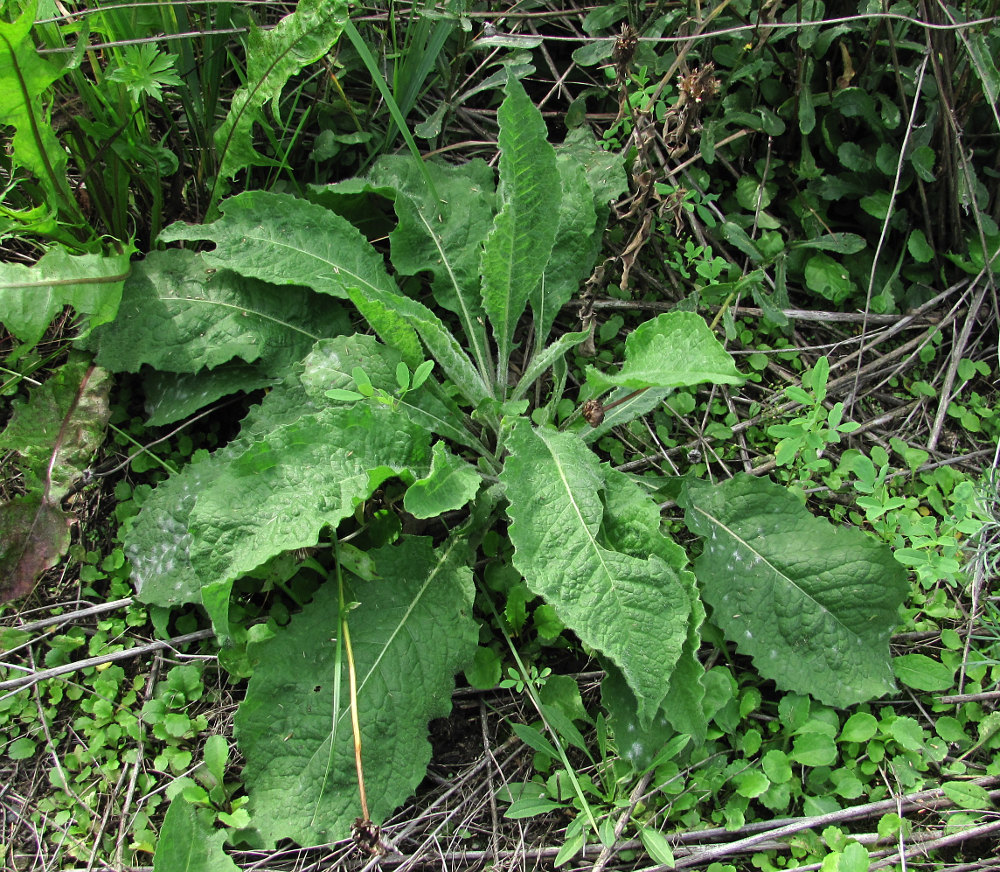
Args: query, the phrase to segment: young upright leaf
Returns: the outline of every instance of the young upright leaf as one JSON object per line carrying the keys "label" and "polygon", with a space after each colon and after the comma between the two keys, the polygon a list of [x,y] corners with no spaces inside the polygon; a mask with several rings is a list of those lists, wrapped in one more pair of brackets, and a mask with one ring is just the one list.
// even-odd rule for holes
{"label": "young upright leaf", "polygon": [[906,574],[887,547],[877,544],[855,529],[839,527],[809,514],[792,493],[777,484],[742,474],[720,485],[690,481],[686,491],[689,502],[684,521],[692,531],[705,538],[705,549],[694,567],[705,599],[713,608],[712,619],[742,651],[752,657],[760,673],[787,690],[808,693],[826,704],[844,707],[882,695],[895,689],[888,651],[888,636],[898,621],[897,610],[907,592]]}
{"label": "young upright leaf", "polygon": [[[434,550],[427,538],[411,538],[396,546],[387,546],[373,552],[378,580],[353,584],[346,595],[360,604],[348,614],[358,685],[358,710],[363,743],[362,756],[372,819],[379,822],[406,799],[423,778],[432,752],[427,737],[428,720],[449,714],[455,673],[471,662],[479,635],[472,614],[474,588],[470,570],[461,564],[454,541]],[[244,770],[254,824],[270,845],[280,838],[292,838],[304,845],[346,838],[360,813],[346,674],[342,679],[337,719],[333,697],[338,610],[336,585],[331,578],[284,632],[251,651],[259,661],[235,720],[237,740],[247,762]]]}
{"label": "young upright leaf", "polygon": [[393,310],[396,316],[405,319],[419,335],[427,349],[441,368],[471,404],[475,405],[492,396],[492,389],[469,358],[453,334],[433,311],[418,301],[402,295],[397,291],[388,292],[369,287],[358,289],[351,297],[356,297],[360,294],[366,300],[378,304],[385,310]]}
{"label": "young upright leaf", "polygon": [[91,327],[111,321],[117,313],[124,283],[130,271],[129,261],[131,250],[119,255],[102,256],[94,254],[71,256],[64,248],[52,248],[31,267],[14,263],[0,264],[0,320],[15,337],[31,347],[38,342],[54,317],[67,305],[73,306],[78,315],[87,317]]}
{"label": "young upright leaf", "polygon": [[667,690],[670,676],[684,646],[690,609],[678,572],[656,553],[641,557],[613,550],[601,542],[600,530],[604,513],[600,494],[606,477],[597,459],[575,435],[532,427],[523,419],[515,425],[507,442],[511,452],[500,478],[509,501],[510,538],[515,547],[514,564],[532,589],[554,607],[561,620],[587,644],[613,661],[621,669],[638,700],[640,718],[645,724],[652,720]]}
{"label": "young upright leaf", "polygon": [[263,107],[270,101],[276,116],[278,102],[286,82],[306,66],[324,56],[337,41],[347,18],[347,0],[300,0],[292,14],[286,16],[270,31],[252,28],[247,40],[247,61],[246,84],[234,95],[229,113],[215,135],[215,145],[220,161],[217,184],[212,207],[238,170],[255,165],[275,163],[258,153],[253,146],[253,131],[255,123],[269,128],[273,123],[263,114]]}
{"label": "young upright leaf", "polygon": [[499,110],[500,182],[499,193],[500,209],[485,245],[482,258],[483,304],[492,325],[498,349],[497,385],[505,389],[514,331],[529,298],[539,284],[551,252],[557,228],[552,209],[560,202],[560,184],[554,148],[547,142],[545,123],[518,80],[508,74],[507,95]]}
{"label": "young upright leaf", "polygon": [[557,165],[561,181],[562,195],[559,207],[557,230],[550,258],[544,272],[544,279],[531,292],[530,300],[534,321],[536,351],[543,345],[560,310],[578,289],[582,281],[590,274],[601,240],[594,203],[594,195],[588,183],[583,166],[573,158],[560,154]]}
{"label": "young upright leaf", "polygon": [[632,390],[650,387],[671,388],[708,382],[719,384],[742,384],[744,378],[737,370],[732,359],[700,316],[691,312],[676,311],[662,314],[640,325],[626,339],[624,364],[618,374],[604,373],[592,367],[588,368],[587,382],[600,393],[612,387],[620,387]]}

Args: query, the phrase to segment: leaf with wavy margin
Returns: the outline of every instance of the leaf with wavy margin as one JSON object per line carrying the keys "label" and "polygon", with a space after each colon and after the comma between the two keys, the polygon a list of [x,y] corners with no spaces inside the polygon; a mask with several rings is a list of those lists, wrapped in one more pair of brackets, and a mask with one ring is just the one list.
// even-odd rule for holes
{"label": "leaf with wavy margin", "polygon": [[655,553],[640,557],[609,549],[599,537],[604,511],[601,498],[606,476],[596,458],[576,435],[535,428],[522,419],[514,427],[506,444],[511,452],[500,476],[509,504],[507,512],[512,522],[508,532],[515,549],[513,561],[531,589],[545,599],[584,642],[619,665],[637,697],[641,721],[650,722],[667,692],[670,677],[684,646],[690,609],[678,572]]}
{"label": "leaf with wavy margin", "polygon": [[[472,615],[474,588],[471,571],[461,563],[459,542],[453,540],[434,550],[429,539],[415,537],[371,552],[379,578],[372,582],[345,582],[347,599],[359,602],[348,618],[358,682],[358,705],[366,786],[372,819],[380,822],[408,797],[424,777],[431,753],[427,723],[450,712],[455,673],[472,660],[479,633]],[[237,741],[247,761],[244,772],[254,824],[269,844],[289,837],[306,846],[348,837],[352,821],[360,814],[346,672],[340,680],[341,699],[334,703],[336,637],[339,632],[336,582],[331,578],[281,634],[250,650],[258,663],[235,721]]]}
{"label": "leaf with wavy margin", "polygon": [[783,689],[806,693],[829,705],[844,707],[889,693],[895,689],[889,655],[889,635],[898,622],[897,610],[908,592],[905,569],[896,562],[890,549],[871,540],[857,529],[838,527],[809,513],[794,494],[773,482],[741,474],[718,486],[696,481],[687,482],[685,524],[705,539],[704,550],[694,566],[705,599],[713,608],[712,619],[744,654],[751,656],[760,674],[775,681]]}

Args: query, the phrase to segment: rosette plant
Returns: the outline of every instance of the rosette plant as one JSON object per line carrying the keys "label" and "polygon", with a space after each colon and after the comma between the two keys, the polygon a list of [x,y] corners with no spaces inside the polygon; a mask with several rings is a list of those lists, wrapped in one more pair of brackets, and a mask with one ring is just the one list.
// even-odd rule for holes
{"label": "rosette plant", "polygon": [[[550,341],[557,315],[590,275],[599,256],[611,202],[627,187],[621,161],[579,128],[556,147],[520,82],[511,74],[499,112],[499,173],[480,160],[453,166],[401,156],[383,158],[366,177],[310,190],[308,197],[250,191],[223,201],[213,224],[169,226],[159,240],[198,245],[155,252],[133,266],[117,319],[94,332],[99,364],[115,370],[156,370],[156,420],[172,421],[236,388],[269,387],[229,445],[199,456],[148,494],[126,538],[139,598],[160,606],[201,603],[225,645],[246,646],[253,672],[235,720],[252,827],[263,845],[288,837],[304,844],[344,837],[361,810],[351,717],[356,714],[371,818],[381,820],[415,789],[431,756],[426,723],[449,712],[455,674],[473,663],[480,635],[474,600],[485,535],[510,543],[495,552],[608,669],[607,703],[641,732],[663,724],[700,742],[706,735],[704,668],[698,658],[707,603],[714,624],[780,686],[844,706],[892,689],[887,640],[905,589],[904,574],[884,547],[809,514],[794,495],[768,481],[742,476],[718,485],[690,479],[680,490],[688,527],[702,541],[696,563],[662,528],[659,508],[643,482],[611,467],[592,449],[598,437],[657,406],[677,387],[743,382],[732,358],[699,314],[677,310],[651,319],[629,334],[621,364],[609,372],[590,366],[572,402],[603,401],[605,416],[564,415],[570,368],[567,355],[588,333],[567,331]],[[285,626],[264,631],[235,620],[233,585],[293,578],[297,572],[329,575]],[[367,239],[382,217],[392,222],[387,255]]]}

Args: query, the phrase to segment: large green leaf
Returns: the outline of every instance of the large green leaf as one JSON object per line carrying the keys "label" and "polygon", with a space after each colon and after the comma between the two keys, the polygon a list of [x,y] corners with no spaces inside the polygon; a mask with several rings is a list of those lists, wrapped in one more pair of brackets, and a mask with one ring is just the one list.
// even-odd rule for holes
{"label": "large green leaf", "polygon": [[561,620],[588,644],[618,665],[638,699],[640,716],[645,723],[653,718],[668,688],[670,676],[684,646],[690,609],[678,571],[655,552],[643,557],[612,550],[600,540],[604,508],[600,499],[606,476],[597,459],[575,435],[532,427],[523,419],[514,426],[507,443],[511,453],[500,476],[508,500],[509,536],[515,548],[513,562],[531,588],[553,606]]}
{"label": "large green leaf", "polygon": [[[659,508],[649,495],[624,474],[613,469],[605,469],[605,512],[603,531],[611,547],[638,557],[655,554],[674,570],[683,589],[686,606],[672,605],[675,610],[686,608],[688,615],[687,630],[682,650],[672,673],[663,679],[670,684],[661,706],[659,720],[666,721],[676,730],[691,736],[700,744],[706,739],[707,723],[702,706],[705,690],[702,680],[704,669],[697,656],[701,643],[701,626],[706,616],[694,573],[687,569],[687,554],[682,547],[662,534]],[[636,717],[634,740],[638,741],[643,730]],[[631,712],[636,715],[638,710],[632,693]]]}
{"label": "large green leaf", "polygon": [[[427,737],[427,721],[450,712],[454,674],[472,659],[479,634],[472,616],[474,589],[470,570],[462,565],[453,542],[434,550],[428,539],[415,538],[372,552],[378,576],[373,582],[353,584],[346,595],[360,604],[348,614],[358,685],[358,711],[362,736],[365,779],[372,818],[379,822],[408,797],[423,778],[432,752]],[[360,815],[346,674],[340,679],[341,699],[334,700],[336,638],[339,632],[336,584],[331,579],[284,631],[251,651],[259,662],[235,720],[237,741],[246,759],[244,776],[251,799],[252,820],[269,844],[287,836],[305,845],[348,837],[352,821]]]}
{"label": "large green leaf", "polygon": [[303,358],[317,339],[350,329],[346,314],[340,303],[300,287],[282,288],[226,270],[217,270],[210,256],[179,250],[151,252],[144,261],[136,263],[125,287],[118,319],[95,331],[87,344],[98,349],[97,362],[113,370],[137,372],[145,363],[161,371],[194,373],[204,368],[214,368],[235,358],[260,363],[261,374],[284,376],[292,365]]}
{"label": "large green leaf", "polygon": [[275,163],[260,154],[253,146],[255,123],[269,129],[274,123],[263,114],[263,107],[270,101],[276,115],[281,92],[289,79],[309,64],[321,58],[336,44],[347,18],[347,0],[300,0],[292,14],[286,16],[274,27],[266,31],[254,27],[247,38],[247,60],[246,83],[233,97],[229,113],[215,134],[215,145],[220,161],[215,197],[221,193],[238,170],[255,165]]}
{"label": "large green leaf", "polygon": [[449,452],[443,442],[438,442],[434,444],[430,471],[426,477],[418,480],[409,487],[404,497],[404,508],[415,517],[422,519],[436,517],[447,511],[456,510],[466,505],[476,495],[483,478],[477,469]]}
{"label": "large green leaf", "polygon": [[130,251],[117,255],[103,256],[94,254],[71,256],[64,248],[52,248],[31,267],[14,263],[0,264],[0,320],[13,335],[28,345],[34,345],[39,341],[55,315],[67,305],[72,305],[79,315],[88,317],[90,326],[106,323],[115,317],[129,268]]}
{"label": "large green leaf", "polygon": [[889,635],[898,621],[897,610],[908,590],[905,571],[894,559],[890,549],[874,542],[856,529],[839,527],[809,514],[792,492],[772,482],[742,474],[720,485],[690,481],[686,489],[689,506],[684,520],[691,530],[705,539],[704,552],[694,565],[705,599],[713,608],[712,619],[742,651],[752,657],[759,672],[785,689],[807,693],[830,705],[847,706],[882,695],[894,689],[888,646]]}
{"label": "large green leaf", "polygon": [[224,215],[212,224],[196,225],[174,224],[161,231],[159,241],[207,240],[215,242],[216,248],[203,254],[205,265],[224,268],[277,285],[301,285],[335,297],[346,298],[351,288],[376,288],[386,292],[399,293],[395,283],[387,273],[383,259],[356,227],[341,216],[314,203],[284,194],[259,191],[250,191],[228,199],[221,206]]}
{"label": "large green leaf", "polygon": [[406,416],[373,402],[350,407],[331,403],[322,396],[320,387],[345,387],[345,373],[363,360],[370,367],[374,386],[388,389],[396,380],[378,353],[387,351],[370,337],[340,337],[323,343],[305,360],[302,374],[290,377],[246,417],[239,438],[210,456],[198,459],[159,485],[143,503],[142,510],[126,536],[126,552],[132,564],[134,581],[142,601],[165,605],[202,601],[212,614],[219,632],[226,633],[224,607],[232,580],[286,550],[314,545],[324,525],[336,525],[387,476],[400,470],[413,479],[425,474],[430,462],[429,433],[420,420],[441,413],[430,399],[431,413],[412,406]]}
{"label": "large green leaf", "polygon": [[478,159],[458,166],[425,163],[424,167],[431,175],[440,200],[427,187],[421,168],[412,157],[382,157],[371,173],[373,184],[392,187],[396,193],[395,208],[399,223],[390,235],[392,263],[401,275],[415,275],[426,270],[433,276],[432,289],[437,304],[459,316],[473,358],[484,376],[492,370],[481,298],[479,269],[483,242],[491,226],[496,195],[492,168]]}
{"label": "large green leaf", "polygon": [[153,860],[153,872],[238,872],[237,864],[222,850],[227,837],[226,829],[215,829],[215,815],[212,809],[194,806],[181,796],[176,796],[171,803],[164,818]]}
{"label": "large green leaf", "polygon": [[662,314],[640,325],[626,339],[624,363],[619,373],[612,375],[589,367],[586,381],[599,393],[613,387],[621,387],[633,390],[651,387],[671,388],[708,382],[720,384],[742,384],[744,379],[737,370],[732,359],[700,316],[689,312],[677,311]]}
{"label": "large green leaf", "polygon": [[199,576],[217,585],[232,581],[281,552],[315,545],[324,526],[334,526],[389,477],[405,471],[412,479],[424,473],[430,463],[429,434],[410,420],[375,402],[320,410],[273,429],[232,460],[196,498],[189,522],[192,535],[191,560]]}
{"label": "large green leaf", "polygon": [[491,322],[498,348],[497,384],[503,390],[506,386],[509,361],[515,328],[530,296],[540,283],[551,252],[558,224],[553,215],[553,207],[560,202],[560,183],[554,148],[547,142],[545,121],[516,78],[508,73],[507,95],[498,112],[500,157],[499,212],[484,247],[481,267],[483,279],[483,304]]}

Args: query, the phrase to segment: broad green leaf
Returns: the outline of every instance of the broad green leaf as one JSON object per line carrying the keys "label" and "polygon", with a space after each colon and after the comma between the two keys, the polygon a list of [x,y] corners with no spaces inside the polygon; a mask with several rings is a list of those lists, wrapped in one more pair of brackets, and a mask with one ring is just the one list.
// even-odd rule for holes
{"label": "broad green leaf", "polygon": [[202,602],[202,580],[191,563],[190,552],[193,540],[190,530],[190,517],[196,498],[222,471],[234,452],[230,446],[210,456],[194,460],[179,473],[171,476],[156,487],[152,494],[143,501],[140,513],[125,535],[125,551],[132,568],[132,579],[139,600],[146,603],[169,607],[183,603]]}
{"label": "broad green leaf", "polygon": [[396,310],[391,301],[392,297],[385,297],[390,301],[368,299],[359,290],[350,290],[349,295],[351,301],[383,343],[399,351],[404,361],[411,367],[417,367],[424,358],[423,347],[417,332],[405,317]]}
{"label": "broad green leaf", "polygon": [[486,241],[482,256],[483,306],[491,322],[498,349],[497,386],[506,389],[507,375],[515,328],[529,298],[540,282],[556,236],[557,220],[553,220],[553,205],[560,202],[560,184],[554,148],[548,143],[545,123],[518,80],[509,73],[505,99],[498,112],[500,159],[499,211]]}
{"label": "broad green leaf", "polygon": [[877,730],[877,719],[868,712],[856,712],[846,721],[838,738],[839,741],[856,742],[866,742],[874,736]]}
{"label": "broad green leaf", "polygon": [[841,303],[849,297],[854,289],[854,284],[851,280],[851,274],[847,271],[847,267],[842,265],[826,254],[814,254],[806,263],[805,270],[806,288],[835,303]]}
{"label": "broad green leaf", "polygon": [[721,384],[741,384],[744,380],[736,368],[732,358],[719,342],[703,319],[694,313],[677,311],[663,314],[640,325],[626,339],[624,364],[618,374],[611,375],[588,366],[587,383],[600,393],[614,386],[633,390],[651,387],[672,388],[707,382]]}
{"label": "broad green leaf", "polygon": [[482,481],[482,477],[476,468],[450,453],[443,442],[436,442],[433,447],[430,471],[427,476],[414,482],[405,492],[403,505],[405,510],[417,518],[423,519],[437,517],[445,512],[461,508],[474,497]]}
{"label": "broad green leaf", "polygon": [[97,349],[97,361],[111,370],[137,372],[145,363],[160,371],[193,373],[206,368],[212,369],[237,358],[250,363],[260,361],[260,375],[282,376],[322,337],[335,335],[350,328],[346,314],[341,304],[300,287],[282,288],[210,265],[211,256],[182,250],[151,252],[145,260],[136,263],[126,284],[117,320],[94,331],[86,346]]}
{"label": "broad green leaf", "polygon": [[131,250],[119,255],[104,256],[93,254],[71,256],[63,247],[49,249],[32,267],[14,263],[0,263],[0,319],[9,332],[29,346],[37,344],[54,317],[67,305],[73,306],[77,314],[88,319],[91,327],[111,321],[118,310],[124,284],[130,268],[129,261]]}
{"label": "broad green leaf", "polygon": [[428,433],[405,417],[378,403],[361,403],[308,413],[291,422],[274,428],[232,460],[196,498],[189,522],[192,535],[191,560],[199,576],[219,586],[235,579],[282,552],[315,545],[324,526],[334,526],[353,512],[356,504],[367,497],[386,479],[398,473],[422,475],[429,461]]}
{"label": "broad green leaf", "polygon": [[211,809],[197,807],[178,795],[171,803],[164,818],[153,859],[153,872],[237,872],[238,866],[223,850],[228,831],[214,827],[214,815]]}
{"label": "broad green leaf", "polygon": [[272,29],[266,31],[253,27],[247,38],[246,84],[234,94],[229,113],[214,137],[216,151],[220,158],[214,201],[228,187],[228,183],[239,170],[256,165],[273,165],[275,161],[265,158],[253,146],[255,123],[269,129],[274,123],[262,111],[269,101],[277,118],[280,97],[287,81],[309,64],[323,57],[336,44],[347,18],[347,3],[343,0],[300,0],[292,14],[286,16]]}
{"label": "broad green leaf", "polygon": [[955,682],[954,669],[923,654],[913,653],[894,658],[892,662],[893,671],[897,679],[908,687],[924,691],[942,691],[947,690],[953,686]]}
{"label": "broad green leaf", "polygon": [[492,396],[492,390],[467,355],[453,334],[433,311],[419,302],[394,291],[385,291],[371,287],[358,288],[365,299],[381,304],[384,308],[394,310],[398,316],[406,319],[416,331],[432,356],[471,404],[475,405]]}
{"label": "broad green leaf", "polygon": [[741,474],[721,485],[688,482],[685,521],[691,531],[705,538],[704,552],[694,567],[706,601],[713,607],[713,620],[740,650],[752,657],[759,672],[783,688],[809,694],[829,705],[845,707],[894,690],[888,647],[889,636],[898,619],[896,611],[907,593],[906,574],[887,547],[875,543],[857,530],[839,527],[810,515],[790,491],[772,482]]}
{"label": "broad green leaf", "polygon": [[[307,394],[321,405],[326,405],[323,399],[331,389],[349,390],[354,388],[353,369],[362,366],[373,387],[391,394],[396,388],[395,372],[401,360],[400,352],[379,343],[371,336],[356,335],[319,341],[304,361],[300,381]],[[437,384],[429,379],[423,387],[395,400],[396,406],[420,427],[465,446],[476,447],[478,441],[461,425],[462,413],[456,404],[433,389]]]}
{"label": "broad green leaf", "polygon": [[374,184],[391,187],[396,191],[395,208],[399,223],[390,236],[392,263],[401,275],[415,275],[426,270],[433,276],[432,291],[437,304],[458,315],[467,339],[470,352],[481,373],[488,376],[492,369],[481,298],[479,269],[483,242],[491,226],[496,195],[492,169],[484,161],[476,160],[457,166],[424,162],[424,167],[431,175],[440,200],[428,189],[420,168],[412,158],[390,156],[381,159],[370,173]]}
{"label": "broad green leaf", "polygon": [[514,426],[507,444],[511,452],[500,478],[509,502],[507,512],[512,522],[508,532],[515,549],[513,561],[531,589],[553,606],[559,616],[583,641],[619,666],[637,697],[640,721],[651,722],[666,692],[669,678],[684,645],[689,609],[678,574],[656,553],[641,558],[608,549],[599,539],[604,512],[600,495],[606,476],[596,458],[575,435],[544,429],[535,430],[523,419]]}
{"label": "broad green leaf", "polygon": [[0,124],[15,128],[14,136],[9,140],[8,160],[27,169],[39,180],[48,200],[53,204],[60,204],[67,216],[80,218],[80,212],[67,183],[66,168],[68,157],[66,149],[60,144],[48,119],[49,114],[43,99],[51,84],[63,76],[66,70],[43,58],[37,53],[31,31],[36,17],[37,2],[24,3],[20,16],[13,22],[0,21]]}
{"label": "broad green leaf", "polygon": [[675,861],[673,853],[669,843],[665,836],[659,831],[643,825],[639,832],[640,838],[644,848],[654,863],[669,867],[673,867]]}
{"label": "broad green leaf", "polygon": [[241,275],[261,279],[275,285],[299,285],[346,300],[350,288],[376,288],[388,293],[399,293],[395,283],[386,270],[383,259],[354,225],[335,213],[313,203],[284,194],[250,190],[221,203],[223,215],[213,223],[198,225],[172,224],[161,232],[158,241],[207,240],[215,243],[215,249],[201,253],[206,266],[229,269]]}
{"label": "broad green leaf", "polygon": [[[344,593],[359,604],[348,616],[358,684],[358,712],[362,736],[362,756],[372,819],[380,821],[412,793],[424,776],[432,752],[427,737],[428,720],[449,714],[455,674],[471,661],[479,635],[472,614],[474,587],[470,570],[459,563],[454,542],[434,551],[428,539],[412,538],[397,546],[387,546],[373,552],[380,580],[355,585]],[[247,761],[244,771],[254,823],[268,844],[289,837],[306,846],[348,837],[352,821],[360,814],[346,672],[341,676],[339,707],[333,699],[338,606],[336,586],[332,579],[319,589],[313,601],[293,618],[286,631],[250,650],[258,662],[235,720],[236,739]]]}

